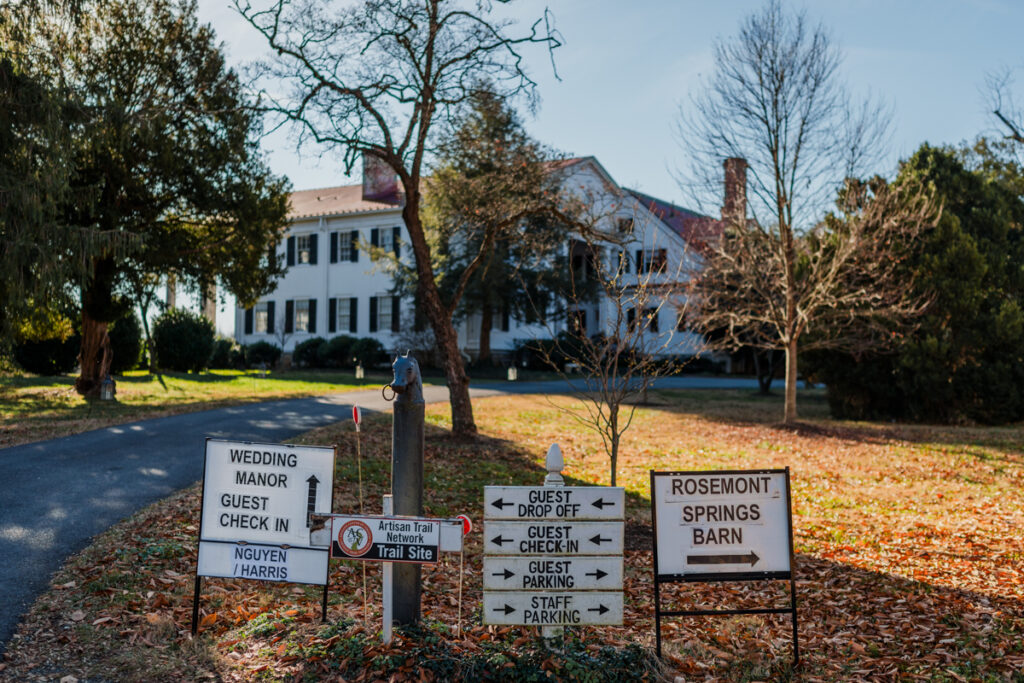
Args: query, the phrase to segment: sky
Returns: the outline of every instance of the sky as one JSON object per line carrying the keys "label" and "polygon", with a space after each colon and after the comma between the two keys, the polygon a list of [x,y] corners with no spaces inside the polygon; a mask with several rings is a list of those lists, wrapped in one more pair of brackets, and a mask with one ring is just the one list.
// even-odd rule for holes
{"label": "sky", "polygon": [[[741,20],[764,4],[754,0],[548,0],[519,0],[506,8],[525,28],[549,8],[565,44],[555,52],[556,78],[546,51],[528,54],[527,70],[538,83],[541,105],[535,116],[525,118],[528,132],[546,145],[571,155],[594,155],[619,184],[689,207],[693,202],[677,181],[674,171],[684,163],[674,128],[681,108],[711,72],[713,44],[736,35]],[[999,134],[983,93],[987,75],[1004,68],[1016,69],[1022,80],[1019,90],[1024,97],[1024,58],[1018,37],[1024,24],[1024,3],[1019,0],[833,0],[802,3],[782,1],[786,8],[806,10],[810,19],[823,23],[845,55],[840,74],[855,94],[876,96],[888,103],[894,113],[890,151],[880,173],[887,175],[925,141],[937,146],[972,140],[980,134]],[[358,182],[344,176],[339,156],[309,147],[298,151],[290,133],[282,130],[262,140],[272,171],[288,176],[296,190]],[[264,39],[243,21],[227,0],[199,0],[200,19],[213,26],[232,64],[237,68],[265,55]]]}

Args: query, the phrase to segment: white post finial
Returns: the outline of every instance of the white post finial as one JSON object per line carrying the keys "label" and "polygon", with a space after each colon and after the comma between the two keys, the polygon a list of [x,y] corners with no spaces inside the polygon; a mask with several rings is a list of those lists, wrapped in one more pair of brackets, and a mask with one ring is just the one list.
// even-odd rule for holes
{"label": "white post finial", "polygon": [[545,481],[545,486],[564,486],[564,481],[561,472],[564,466],[564,461],[561,449],[557,443],[550,446],[547,453],[545,465],[548,472]]}

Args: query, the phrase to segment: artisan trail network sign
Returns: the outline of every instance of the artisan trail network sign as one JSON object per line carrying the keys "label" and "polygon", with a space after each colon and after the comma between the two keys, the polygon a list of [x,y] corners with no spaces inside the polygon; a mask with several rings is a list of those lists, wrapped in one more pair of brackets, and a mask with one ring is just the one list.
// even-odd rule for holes
{"label": "artisan trail network sign", "polygon": [[310,514],[315,511],[330,511],[333,486],[334,448],[226,441],[207,439],[206,447],[197,576],[204,576],[297,582],[326,585],[328,556],[324,549],[309,547]]}
{"label": "artisan trail network sign", "polygon": [[382,516],[346,516],[336,515],[331,517],[331,557],[338,558],[371,561],[402,562],[424,564],[438,563],[440,549],[442,520],[406,517]]}

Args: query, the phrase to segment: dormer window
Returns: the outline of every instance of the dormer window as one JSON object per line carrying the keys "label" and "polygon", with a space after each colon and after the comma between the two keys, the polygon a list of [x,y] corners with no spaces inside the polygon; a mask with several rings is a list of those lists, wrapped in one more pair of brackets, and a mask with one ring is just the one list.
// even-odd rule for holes
{"label": "dormer window", "polygon": [[634,219],[631,217],[627,217],[623,218],[619,218],[617,222],[617,228],[619,233],[626,234],[631,234],[634,229]]}

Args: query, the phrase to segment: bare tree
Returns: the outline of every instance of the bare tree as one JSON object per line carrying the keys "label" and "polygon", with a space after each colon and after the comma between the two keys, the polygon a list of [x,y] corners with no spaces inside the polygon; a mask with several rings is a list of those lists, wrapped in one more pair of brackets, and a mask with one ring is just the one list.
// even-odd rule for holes
{"label": "bare tree", "polygon": [[1008,69],[1003,69],[986,76],[985,96],[992,113],[999,121],[1005,138],[1019,144],[1024,144],[1024,115],[1018,105],[1013,92],[1014,80],[1013,72]]}
{"label": "bare tree", "polygon": [[[564,301],[565,315],[557,318],[547,315],[546,329],[551,339],[535,339],[529,346],[546,365],[559,372],[574,390],[583,407],[577,408],[558,403],[553,404],[583,425],[598,432],[610,463],[610,485],[616,486],[618,458],[623,435],[631,426],[639,402],[645,402],[648,390],[657,379],[679,370],[681,351],[691,355],[701,351],[699,336],[682,329],[687,316],[687,284],[695,265],[686,246],[661,244],[650,234],[645,238],[639,264],[633,264],[627,241],[610,233],[591,232],[571,246],[580,258],[570,258],[571,286]],[[537,315],[546,315],[540,304]]]}
{"label": "bare tree", "polygon": [[[708,261],[706,284],[726,282],[751,299],[732,297],[739,311],[715,311],[723,300],[706,286],[699,291],[704,300],[702,329],[727,320],[734,344],[744,336],[759,338],[761,348],[784,350],[786,357],[785,422],[796,420],[797,349],[802,335],[831,306],[856,305],[834,287],[857,278],[848,269],[860,266],[859,250],[870,246],[857,240],[865,234],[856,230],[831,236],[827,244],[813,236],[830,202],[846,177],[863,177],[882,152],[888,135],[889,111],[867,98],[855,104],[838,75],[842,55],[823,26],[811,26],[804,13],[787,14],[778,0],[769,0],[762,10],[744,19],[737,37],[714,46],[714,71],[702,91],[681,108],[678,132],[690,163],[685,175],[699,188],[716,187],[723,159],[742,158],[749,164],[751,222],[745,206],[722,209],[728,232]],[[868,281],[856,302],[875,300],[876,293]],[[905,219],[895,223],[909,228]]]}
{"label": "bare tree", "polygon": [[[353,5],[330,2],[271,0],[258,9],[249,0],[234,0],[240,12],[265,38],[277,57],[262,66],[262,75],[294,86],[287,95],[266,94],[273,109],[298,126],[300,142],[311,141],[343,153],[346,172],[350,172],[361,157],[380,161],[397,174],[404,199],[403,216],[415,258],[419,299],[444,354],[452,410],[453,434],[468,435],[476,432],[465,372],[449,307],[443,304],[432,267],[431,248],[421,221],[421,181],[431,150],[431,131],[437,121],[451,119],[466,106],[476,85],[485,79],[501,98],[523,95],[533,98],[536,85],[523,68],[523,49],[533,44],[552,49],[561,44],[546,15],[518,36],[511,35],[512,21],[492,17],[492,3],[453,0],[406,0],[399,2],[364,0]],[[462,278],[467,282],[486,255],[481,248],[480,258],[468,262]]]}

